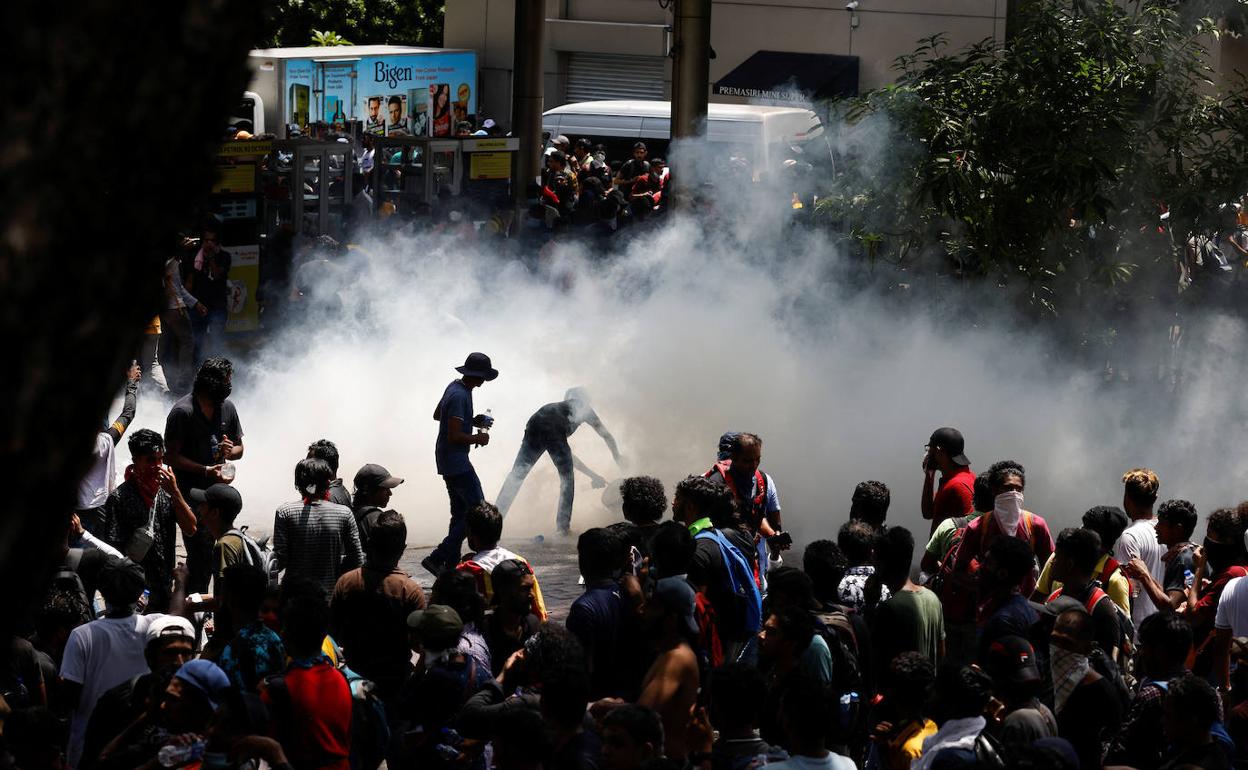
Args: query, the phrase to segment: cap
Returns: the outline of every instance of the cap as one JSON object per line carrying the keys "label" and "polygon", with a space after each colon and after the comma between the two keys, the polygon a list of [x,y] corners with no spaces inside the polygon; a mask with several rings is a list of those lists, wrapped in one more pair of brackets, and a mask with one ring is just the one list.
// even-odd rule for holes
{"label": "cap", "polygon": [[195,659],[184,663],[173,676],[197,690],[206,698],[213,710],[217,708],[219,701],[227,695],[231,688],[231,684],[227,675],[213,662],[203,659]]}
{"label": "cap", "polygon": [[423,644],[427,649],[437,651],[449,649],[457,645],[463,630],[463,623],[459,615],[453,608],[443,605],[430,605],[425,609],[412,612],[407,619],[407,625],[419,635]]}
{"label": "cap", "polygon": [[491,581],[496,590],[500,583],[507,585],[515,585],[520,583],[524,576],[533,574],[532,569],[527,563],[518,559],[507,559],[498,563],[491,572]]}
{"label": "cap", "polygon": [[1029,602],[1036,611],[1044,615],[1052,617],[1056,617],[1060,615],[1065,611],[1074,609],[1082,611],[1086,613],[1087,609],[1082,602],[1070,596],[1061,595],[1042,603],[1033,601]]}
{"label": "cap", "polygon": [[1025,684],[1040,681],[1041,675],[1035,659],[1034,649],[1028,641],[1020,637],[1011,635],[1003,637],[993,642],[988,649],[984,664],[985,671],[995,679],[1016,684]]}
{"label": "cap", "polygon": [[660,603],[679,617],[683,623],[685,632],[697,635],[699,630],[695,615],[696,601],[695,593],[692,587],[684,577],[669,577],[658,580],[650,600]]}
{"label": "cap", "polygon": [[392,489],[403,483],[404,479],[393,476],[383,465],[372,463],[368,463],[361,467],[354,476],[354,489],[368,489],[385,488]]}
{"label": "cap", "polygon": [[970,462],[964,453],[964,438],[959,430],[949,427],[942,427],[933,432],[929,440],[929,445],[939,447],[949,453],[953,462],[958,465],[969,466]]}
{"label": "cap", "polygon": [[205,489],[192,489],[189,494],[190,501],[197,504],[206,503],[222,510],[227,516],[236,515],[241,511],[242,501],[240,493],[231,485],[223,483],[216,483]]}
{"label": "cap", "polygon": [[146,632],[146,643],[150,645],[153,641],[170,637],[184,637],[194,640],[195,636],[194,629],[189,620],[181,616],[169,615],[152,616],[154,619],[149,622]]}

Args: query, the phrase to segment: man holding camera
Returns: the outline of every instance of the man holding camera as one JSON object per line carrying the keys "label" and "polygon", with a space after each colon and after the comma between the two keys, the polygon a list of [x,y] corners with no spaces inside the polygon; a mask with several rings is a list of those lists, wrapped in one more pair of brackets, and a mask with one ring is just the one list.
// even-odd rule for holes
{"label": "man holding camera", "polygon": [[[469,459],[469,449],[473,446],[486,446],[489,442],[489,429],[494,421],[487,415],[473,415],[472,390],[497,378],[498,373],[485,353],[473,352],[467,358],[464,365],[455,369],[463,376],[448,385],[433,415],[439,426],[435,449],[437,471],[444,479],[449,494],[451,519],[447,535],[435,550],[421,562],[423,568],[436,576],[457,564],[466,532],[466,514],[484,499],[480,481]],[[481,429],[475,434],[470,432],[472,427]]]}

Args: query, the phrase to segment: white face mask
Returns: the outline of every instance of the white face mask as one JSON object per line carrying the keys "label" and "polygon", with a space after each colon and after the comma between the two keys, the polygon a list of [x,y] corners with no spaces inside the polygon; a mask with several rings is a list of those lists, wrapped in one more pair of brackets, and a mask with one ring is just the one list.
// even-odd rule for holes
{"label": "white face mask", "polygon": [[1008,491],[996,496],[994,503],[993,517],[997,520],[1003,532],[1011,536],[1015,534],[1022,515],[1023,507],[1023,493],[1016,491]]}

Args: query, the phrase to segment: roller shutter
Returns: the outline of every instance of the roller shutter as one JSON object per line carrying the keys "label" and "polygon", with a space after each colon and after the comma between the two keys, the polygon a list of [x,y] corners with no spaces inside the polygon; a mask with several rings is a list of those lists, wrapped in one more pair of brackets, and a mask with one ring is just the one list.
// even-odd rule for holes
{"label": "roller shutter", "polygon": [[595,100],[626,99],[663,100],[665,96],[664,89],[665,61],[664,57],[571,52],[568,59],[566,101],[570,103]]}

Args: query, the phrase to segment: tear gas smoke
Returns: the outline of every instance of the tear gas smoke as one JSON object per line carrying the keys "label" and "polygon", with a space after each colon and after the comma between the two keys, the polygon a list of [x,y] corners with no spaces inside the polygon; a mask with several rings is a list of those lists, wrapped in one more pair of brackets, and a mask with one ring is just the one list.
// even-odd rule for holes
{"label": "tear gas smoke", "polygon": [[[348,486],[360,465],[376,461],[406,480],[390,504],[406,515],[412,545],[431,544],[445,534],[447,495],[434,467],[435,404],[469,351],[489,353],[502,375],[473,393],[478,414],[490,407],[496,420],[489,446],[470,453],[488,499],[493,499],[510,469],[528,416],[573,386],[585,386],[597,412],[619,442],[626,466],[617,470],[601,440],[587,427],[571,437],[572,449],[593,469],[611,480],[634,474],[656,475],[671,489],[683,476],[710,468],[721,432],[754,431],[764,439],[763,467],[777,480],[787,526],[799,541],[836,536],[857,481],[879,478],[893,490],[889,521],[911,527],[921,541],[928,529],[918,516],[923,447],[933,428],[959,426],[977,472],[999,459],[1017,459],[1028,468],[1027,508],[1047,517],[1055,532],[1096,504],[1121,504],[1121,473],[1144,464],[1162,477],[1161,498],[1186,497],[1204,513],[1241,497],[1248,464],[1234,449],[1241,421],[1244,325],[1222,317],[1203,326],[1203,351],[1189,354],[1182,395],[1158,397],[1150,387],[1104,387],[1100,373],[1067,362],[1041,334],[1019,331],[999,294],[952,286],[938,308],[926,310],[848,279],[862,272],[818,233],[783,227],[787,194],[721,185],[707,210],[641,232],[611,254],[602,244],[561,239],[531,264],[500,255],[499,242],[400,231],[373,234],[342,259],[332,288],[342,295],[343,311],[332,317],[307,316],[272,334],[254,357],[237,356],[234,395],[246,436],[236,483],[245,501],[241,522],[267,533],[277,505],[294,498],[293,467],[316,438],[333,439],[342,453],[340,473]],[[553,531],[558,485],[552,465],[544,459],[535,467],[506,520],[508,538]],[[580,530],[616,519],[579,472],[572,528]],[[956,322],[958,305],[979,310],[999,304],[995,322],[966,328]],[[163,427],[165,406],[147,398],[135,426]],[[1170,323],[1160,315],[1151,326],[1163,340]]]}

